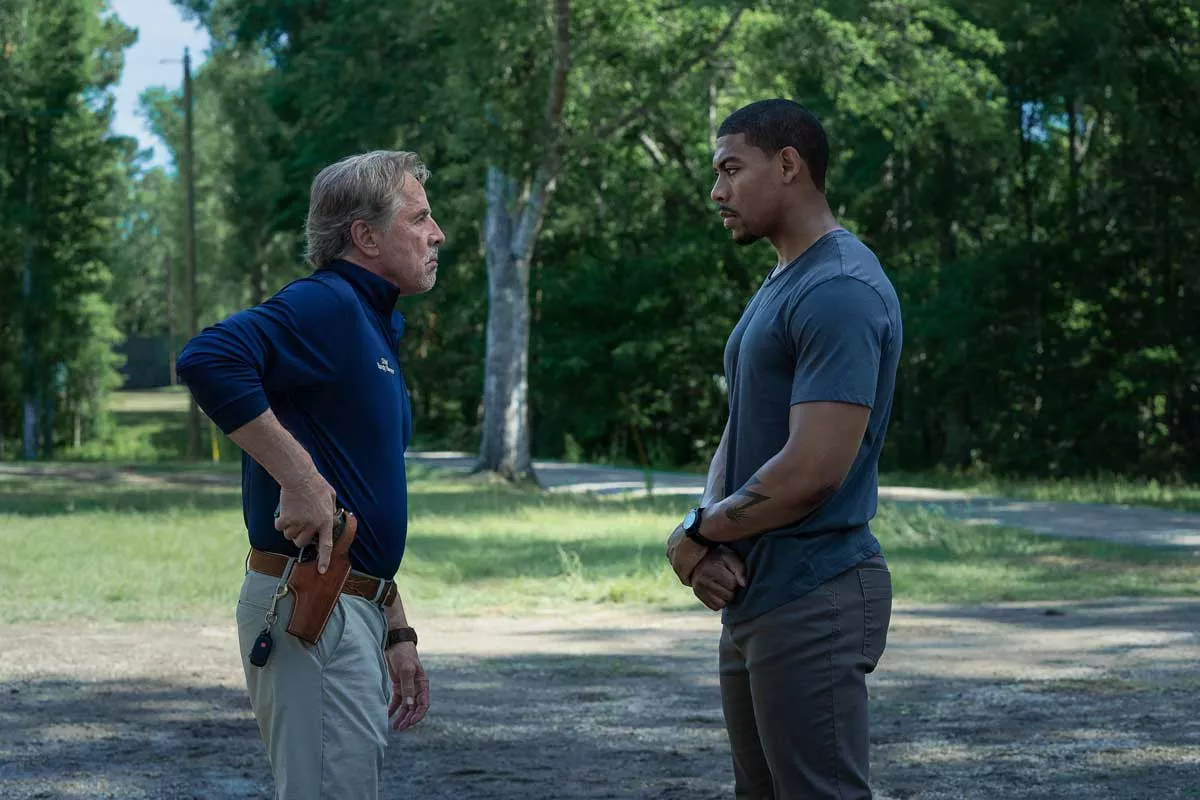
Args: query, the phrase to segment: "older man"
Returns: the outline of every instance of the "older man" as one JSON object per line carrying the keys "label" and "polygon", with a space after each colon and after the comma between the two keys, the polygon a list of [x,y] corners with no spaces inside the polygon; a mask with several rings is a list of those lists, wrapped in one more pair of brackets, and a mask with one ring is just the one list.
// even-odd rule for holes
{"label": "older man", "polygon": [[[422,720],[429,706],[429,685],[416,651],[417,640],[392,581],[406,547],[407,502],[404,453],[411,436],[411,406],[397,351],[405,320],[393,309],[399,296],[428,292],[436,281],[438,247],[445,239],[431,212],[423,185],[429,172],[413,152],[379,151],[349,157],[320,171],[312,185],[307,226],[308,257],[315,272],[290,284],[264,303],[234,315],[197,335],[180,354],[177,371],[207,415],[243,449],[243,510],[252,548],[236,614],[249,698],[268,752],[279,800],[377,798],[387,729],[403,730]],[[314,542],[319,573],[327,572],[333,550],[335,517],[343,509],[353,515],[358,530],[347,553],[352,571],[315,645],[285,631],[297,601],[285,587],[301,552]]]}

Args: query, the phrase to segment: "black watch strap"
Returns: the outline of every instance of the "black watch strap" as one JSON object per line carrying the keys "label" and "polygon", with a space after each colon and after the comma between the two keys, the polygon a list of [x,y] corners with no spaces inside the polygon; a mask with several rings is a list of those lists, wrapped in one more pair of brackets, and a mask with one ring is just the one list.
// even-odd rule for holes
{"label": "black watch strap", "polygon": [[418,638],[415,629],[411,627],[405,627],[401,628],[393,628],[388,630],[384,648],[386,650],[397,644],[405,642],[410,642],[417,646]]}
{"label": "black watch strap", "polygon": [[685,536],[700,545],[707,547],[716,547],[717,543],[710,540],[700,534],[700,528],[704,509],[702,507],[693,508],[694,514],[691,527],[685,525],[684,530]]}

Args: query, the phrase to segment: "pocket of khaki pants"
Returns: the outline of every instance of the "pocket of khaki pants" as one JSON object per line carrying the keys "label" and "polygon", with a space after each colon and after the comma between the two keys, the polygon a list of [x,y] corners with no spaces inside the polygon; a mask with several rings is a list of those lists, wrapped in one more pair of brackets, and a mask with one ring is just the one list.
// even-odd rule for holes
{"label": "pocket of khaki pants", "polygon": [[256,611],[265,616],[270,607],[273,596],[278,586],[279,579],[255,573],[248,573],[241,588],[238,600],[238,608]]}
{"label": "pocket of khaki pants", "polygon": [[315,651],[317,659],[323,664],[327,664],[338,647],[344,634],[347,623],[345,606],[346,598],[341,596],[334,607],[317,643],[315,646],[304,643],[311,651]]}
{"label": "pocket of khaki pants", "polygon": [[868,673],[874,670],[885,649],[892,605],[892,588],[890,572],[886,569],[868,568],[858,570],[859,578],[864,600],[864,633],[863,654],[869,661]]}

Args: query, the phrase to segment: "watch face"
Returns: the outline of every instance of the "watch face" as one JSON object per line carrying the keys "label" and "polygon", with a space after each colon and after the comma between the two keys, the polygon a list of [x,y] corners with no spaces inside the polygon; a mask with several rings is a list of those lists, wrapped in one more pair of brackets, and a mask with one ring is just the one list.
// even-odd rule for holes
{"label": "watch face", "polygon": [[690,530],[695,525],[697,514],[697,510],[693,509],[687,513],[683,522],[683,526],[685,530]]}

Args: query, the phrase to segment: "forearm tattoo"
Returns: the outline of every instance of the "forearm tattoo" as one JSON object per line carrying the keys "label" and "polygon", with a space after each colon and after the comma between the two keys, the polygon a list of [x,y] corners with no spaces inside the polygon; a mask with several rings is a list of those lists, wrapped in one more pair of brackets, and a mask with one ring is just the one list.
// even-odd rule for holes
{"label": "forearm tattoo", "polygon": [[730,507],[725,512],[726,517],[735,523],[739,523],[745,520],[749,509],[770,499],[770,497],[756,490],[764,488],[756,473],[746,485],[734,494],[732,498],[744,498],[744,501]]}

